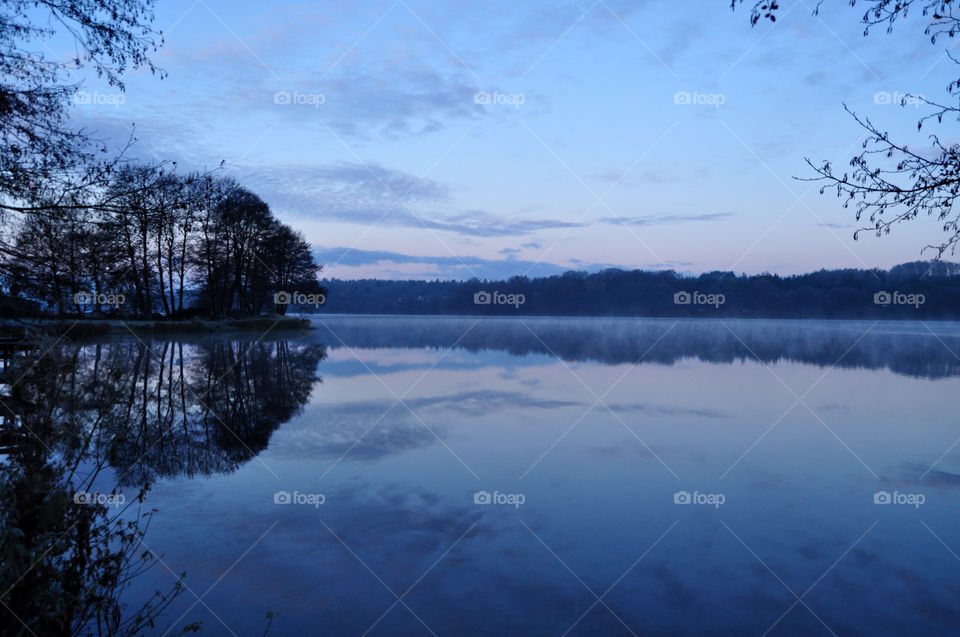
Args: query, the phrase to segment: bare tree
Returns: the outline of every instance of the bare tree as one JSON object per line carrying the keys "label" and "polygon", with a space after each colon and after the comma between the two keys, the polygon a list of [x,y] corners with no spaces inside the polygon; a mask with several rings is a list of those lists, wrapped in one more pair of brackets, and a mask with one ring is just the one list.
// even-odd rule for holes
{"label": "bare tree", "polygon": [[[816,163],[806,158],[816,175],[806,180],[822,182],[821,194],[832,189],[843,201],[844,207],[854,206],[856,220],[863,224],[854,234],[855,239],[864,231],[880,236],[889,234],[894,226],[922,215],[935,216],[941,223],[945,237],[924,247],[923,251],[934,250],[938,259],[946,253],[954,254],[960,238],[960,212],[953,208],[960,191],[960,144],[944,142],[939,134],[930,134],[931,148],[924,150],[911,149],[908,144],[898,141],[868,118],[860,116],[844,105],[856,123],[867,132],[861,151],[850,159],[848,171],[838,172],[830,161]],[[949,0],[860,0],[867,8],[860,19],[866,37],[874,28],[883,26],[889,34],[899,21],[918,11],[927,24],[925,31],[934,45],[940,37],[954,38],[960,31],[960,19],[954,11],[956,3]],[[960,121],[960,77],[946,85],[947,101],[942,103],[920,95],[906,94],[899,101],[904,106],[908,101],[925,104],[930,110],[918,120],[918,130],[931,123],[942,124],[944,119]],[[754,3],[750,15],[751,25],[763,20],[775,21],[780,7],[776,1],[762,1]],[[732,9],[744,0],[731,0]],[[956,63],[960,61],[947,51],[947,55]],[[823,0],[813,9],[816,16]]]}
{"label": "bare tree", "polygon": [[[0,209],[15,210],[32,207],[38,193],[48,189],[55,181],[68,192],[88,181],[95,181],[110,164],[96,159],[98,152],[104,149],[81,130],[67,126],[66,115],[79,86],[71,78],[73,72],[84,67],[91,68],[119,90],[123,90],[122,75],[127,69],[145,67],[157,72],[148,56],[162,44],[162,35],[151,30],[153,0],[6,0],[0,9]],[[38,43],[57,34],[71,36],[79,53],[70,60],[51,59],[35,49]]]}

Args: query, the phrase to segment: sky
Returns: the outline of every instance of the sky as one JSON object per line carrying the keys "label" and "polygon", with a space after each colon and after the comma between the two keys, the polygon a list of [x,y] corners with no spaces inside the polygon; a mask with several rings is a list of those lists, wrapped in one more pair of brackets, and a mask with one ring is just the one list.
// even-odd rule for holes
{"label": "sky", "polygon": [[[436,2],[404,0],[298,3],[228,0],[159,0],[154,24],[166,41],[152,60],[167,73],[163,79],[142,70],[128,74],[124,94],[89,76],[71,118],[116,145],[136,131],[135,153],[148,159],[174,160],[183,169],[222,168],[266,201],[279,218],[302,231],[325,267],[322,276],[339,278],[458,279],[548,275],[574,269],[594,271],[607,267],[790,274],[825,268],[884,267],[921,258],[924,245],[942,240],[938,221],[922,217],[879,239],[867,232],[854,242],[855,217],[834,194],[821,195],[804,158],[844,168],[865,137],[842,104],[919,148],[929,148],[928,130],[917,133],[916,120],[926,112],[914,104],[899,106],[899,95],[910,93],[941,99],[958,70],[945,54],[949,39],[931,44],[919,12],[900,22],[892,35],[879,28],[865,38],[859,20],[867,5],[828,1],[814,17],[812,2],[782,2],[777,23],[749,24],[749,5],[732,12],[728,1]],[[936,132],[950,142],[949,122]]]}

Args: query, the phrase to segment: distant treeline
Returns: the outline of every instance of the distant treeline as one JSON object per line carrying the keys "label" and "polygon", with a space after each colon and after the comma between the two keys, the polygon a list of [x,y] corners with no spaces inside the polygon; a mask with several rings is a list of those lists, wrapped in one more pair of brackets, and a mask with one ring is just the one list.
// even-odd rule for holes
{"label": "distant treeline", "polygon": [[275,295],[294,288],[305,294],[323,292],[315,278],[320,269],[302,235],[276,219],[264,201],[232,179],[202,174],[179,175],[160,165],[124,164],[102,172],[98,182],[75,192],[59,192],[55,201],[47,201],[9,213],[0,248],[0,307],[5,315],[52,315],[59,316],[112,315],[138,317],[164,317],[246,315],[286,311],[286,303],[275,303]]}
{"label": "distant treeline", "polygon": [[[322,280],[329,293],[323,312],[337,313],[604,316],[796,317],[839,318],[960,319],[960,264],[937,261],[905,263],[887,271],[854,269],[826,270],[785,277],[771,274],[745,275],[719,271],[684,277],[672,271],[651,271],[608,269],[596,273],[572,272],[544,278],[515,277],[505,281],[472,280],[456,281]],[[307,305],[300,311],[313,311]]]}

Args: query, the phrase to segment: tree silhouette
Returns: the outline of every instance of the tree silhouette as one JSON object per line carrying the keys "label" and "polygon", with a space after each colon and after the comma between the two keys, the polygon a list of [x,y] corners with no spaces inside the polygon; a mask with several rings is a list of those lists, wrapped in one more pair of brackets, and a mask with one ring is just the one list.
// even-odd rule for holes
{"label": "tree silhouette", "polygon": [[[925,246],[922,251],[933,250],[938,258],[947,253],[953,254],[960,239],[960,212],[952,207],[960,193],[960,144],[943,142],[938,134],[930,134],[932,152],[912,150],[906,143],[896,141],[888,132],[844,105],[845,109],[868,134],[861,151],[850,159],[848,171],[839,172],[829,160],[818,164],[806,159],[816,175],[808,180],[822,182],[821,195],[830,188],[843,200],[844,207],[854,206],[856,220],[864,224],[854,234],[855,239],[864,231],[880,236],[888,234],[896,224],[912,220],[920,215],[934,216],[940,221],[946,237]],[[934,45],[940,37],[954,38],[960,31],[960,18],[953,11],[957,4],[949,0],[862,0],[868,7],[860,19],[866,37],[874,27],[884,26],[890,34],[899,21],[918,11],[927,22],[925,33]],[[919,95],[907,94],[900,98],[901,107],[908,101],[925,104],[931,110],[918,120],[918,131],[931,122],[941,125],[945,117],[960,122],[960,79],[955,79],[945,87],[950,103],[942,103]],[[758,1],[753,5],[750,15],[751,25],[763,20],[775,21],[780,5],[774,1]],[[731,7],[736,8],[744,0],[731,0]],[[956,63],[960,63],[948,50],[945,54]],[[816,16],[822,4],[822,0],[813,9]]]}

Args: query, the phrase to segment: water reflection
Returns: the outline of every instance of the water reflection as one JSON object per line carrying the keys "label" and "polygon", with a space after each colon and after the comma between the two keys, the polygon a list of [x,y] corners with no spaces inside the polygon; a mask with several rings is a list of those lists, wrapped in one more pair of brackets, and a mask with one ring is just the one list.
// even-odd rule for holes
{"label": "water reflection", "polygon": [[[4,397],[2,485],[0,623],[2,634],[28,634],[13,612],[40,634],[160,633],[203,621],[207,634],[261,633],[266,610],[278,610],[277,634],[343,634],[459,634],[691,634],[761,634],[783,615],[770,634],[830,634],[795,598],[817,582],[804,601],[838,634],[951,634],[960,616],[951,606],[958,569],[948,547],[960,547],[953,510],[960,473],[953,406],[946,401],[960,381],[960,324],[932,323],[515,319],[337,317],[315,320],[316,329],[294,341],[218,337],[142,342],[132,337],[92,343],[57,343],[48,356],[22,356],[5,381],[24,376]],[[73,504],[78,489],[125,493],[129,510]],[[872,498],[877,490],[924,493],[924,507],[876,507]],[[677,507],[675,491],[724,492],[724,507]],[[472,495],[479,490],[526,494],[523,507],[476,505]],[[277,491],[325,494],[323,506],[277,506]],[[181,592],[181,572],[205,604]],[[151,568],[155,549],[171,568]]]}
{"label": "water reflection", "polygon": [[[128,339],[92,343],[46,340],[24,345],[22,351],[8,351],[0,380],[2,460],[0,464],[0,623],[4,635],[141,634],[183,589],[180,580],[137,605],[121,604],[121,596],[137,575],[156,563],[157,557],[144,547],[144,533],[154,511],[141,505],[155,480],[174,476],[193,477],[232,472],[265,449],[274,431],[301,410],[318,378],[316,364],[326,356],[322,345],[272,340],[210,338],[197,343]],[[108,502],[86,502],[84,494],[117,494]]]}
{"label": "water reflection", "polygon": [[420,348],[457,348],[472,352],[501,350],[515,356],[543,354],[569,361],[593,361],[611,365],[637,362],[671,364],[687,358],[717,363],[757,360],[767,363],[787,361],[846,368],[888,369],[900,374],[929,378],[941,378],[960,375],[960,330],[955,323],[925,322],[718,320],[607,318],[592,319],[523,317],[518,319],[466,317],[432,317],[429,321],[367,316],[330,316],[315,320],[320,335],[331,348],[345,347],[369,349],[397,347]]}

